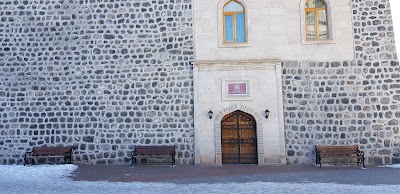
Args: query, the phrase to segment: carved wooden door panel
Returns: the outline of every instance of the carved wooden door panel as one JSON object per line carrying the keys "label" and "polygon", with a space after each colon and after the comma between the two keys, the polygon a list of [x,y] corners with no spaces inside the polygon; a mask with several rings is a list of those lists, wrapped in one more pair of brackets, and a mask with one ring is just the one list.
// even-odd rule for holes
{"label": "carved wooden door panel", "polygon": [[256,123],[254,117],[248,114],[241,111],[236,111],[229,114],[224,117],[221,122],[221,135],[222,157],[222,164],[257,164],[257,144]]}

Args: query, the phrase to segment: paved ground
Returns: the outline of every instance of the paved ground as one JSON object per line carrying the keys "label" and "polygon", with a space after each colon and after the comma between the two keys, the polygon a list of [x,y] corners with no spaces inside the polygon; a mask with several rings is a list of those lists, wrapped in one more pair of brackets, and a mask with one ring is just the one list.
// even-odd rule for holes
{"label": "paved ground", "polygon": [[359,184],[364,185],[377,185],[381,184],[400,185],[400,169],[392,168],[369,166],[365,169],[355,166],[347,166],[343,167],[333,166],[323,166],[321,169],[314,166],[289,166],[285,165],[279,166],[236,165],[212,166],[179,165],[174,168],[167,166],[153,166],[141,165],[131,168],[127,165],[79,165],[79,167],[74,173],[72,177],[76,181],[86,180],[91,181],[128,182],[164,182],[181,184],[202,183],[253,182],[277,182],[300,183],[310,182],[319,183]]}

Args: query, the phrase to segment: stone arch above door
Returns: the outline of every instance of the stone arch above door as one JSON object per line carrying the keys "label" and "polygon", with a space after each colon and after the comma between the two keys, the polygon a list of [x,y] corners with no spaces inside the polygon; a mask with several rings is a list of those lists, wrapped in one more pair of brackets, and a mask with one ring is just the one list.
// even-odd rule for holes
{"label": "stone arch above door", "polygon": [[241,104],[236,104],[219,112],[215,119],[214,127],[215,137],[215,150],[216,164],[218,165],[222,165],[222,156],[221,135],[221,121],[225,115],[226,115],[235,111],[239,110],[249,114],[253,116],[256,121],[257,133],[257,140],[258,160],[258,164],[263,166],[264,162],[264,147],[263,130],[262,117],[255,111],[251,108],[245,106]]}

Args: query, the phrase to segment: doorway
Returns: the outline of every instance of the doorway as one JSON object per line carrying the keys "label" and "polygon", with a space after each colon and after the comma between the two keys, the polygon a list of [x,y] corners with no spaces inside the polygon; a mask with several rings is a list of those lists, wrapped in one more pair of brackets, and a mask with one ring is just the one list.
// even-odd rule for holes
{"label": "doorway", "polygon": [[222,158],[222,164],[258,164],[257,141],[257,134],[256,123],[255,118],[251,115],[239,110],[226,115],[225,115],[221,121],[221,136]]}

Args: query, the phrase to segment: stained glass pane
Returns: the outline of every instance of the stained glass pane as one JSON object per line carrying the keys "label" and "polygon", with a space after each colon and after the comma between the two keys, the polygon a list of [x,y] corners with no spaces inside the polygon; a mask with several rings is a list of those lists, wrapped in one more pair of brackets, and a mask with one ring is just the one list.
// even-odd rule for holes
{"label": "stained glass pane", "polygon": [[306,28],[307,34],[307,39],[316,39],[316,35],[315,22],[314,24],[315,20],[314,12],[306,12],[306,22],[307,22],[306,26],[307,30]]}
{"label": "stained glass pane", "polygon": [[225,41],[228,42],[233,42],[233,16],[229,15],[228,15],[226,16],[225,17]]}
{"label": "stained glass pane", "polygon": [[318,11],[319,33],[319,39],[327,39],[328,37],[328,27],[327,22],[326,11],[324,10],[320,10]]}
{"label": "stained glass pane", "polygon": [[243,6],[238,3],[234,1],[231,1],[231,2],[227,4],[224,8],[224,12],[237,12],[244,11],[244,10]]}
{"label": "stained glass pane", "polygon": [[306,8],[325,8],[326,6],[324,2],[325,1],[319,0],[308,0],[306,3]]}

